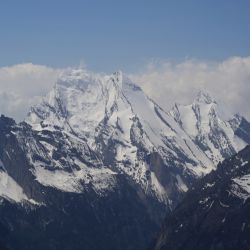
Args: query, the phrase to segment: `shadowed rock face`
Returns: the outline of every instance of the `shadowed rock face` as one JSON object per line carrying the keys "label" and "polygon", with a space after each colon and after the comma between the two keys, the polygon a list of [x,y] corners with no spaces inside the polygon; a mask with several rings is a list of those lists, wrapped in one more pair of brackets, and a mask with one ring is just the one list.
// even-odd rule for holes
{"label": "shadowed rock face", "polygon": [[238,137],[247,142],[250,143],[250,125],[248,121],[246,119],[242,118],[241,117],[240,124],[236,130],[235,133]]}
{"label": "shadowed rock face", "polygon": [[[165,164],[162,158],[157,152],[152,152],[154,153],[149,154],[146,159],[149,166],[150,171],[154,174],[168,194],[169,199],[172,203],[168,204],[168,206],[172,208],[173,207],[180,201],[183,196],[183,194],[186,190],[181,189],[183,188],[187,188],[187,186],[183,187],[180,186],[176,177],[182,175],[182,171],[172,166],[175,164],[171,165],[167,165]],[[188,180],[187,183],[191,183],[191,180]]]}
{"label": "shadowed rock face", "polygon": [[30,163],[27,158],[26,154],[23,149],[23,145],[20,144],[15,135],[18,130],[22,133],[24,138],[36,136],[31,129],[31,127],[24,123],[18,127],[12,119],[2,116],[0,118],[0,157],[2,165],[2,170],[14,179],[22,188],[27,197],[31,199],[34,198],[38,201],[44,201],[41,192],[41,185],[35,181],[35,178],[30,171],[31,167]]}
{"label": "shadowed rock face", "polygon": [[234,156],[220,164],[217,169],[196,183],[186,194],[184,198],[174,211],[167,216],[161,231],[152,249],[160,250],[171,249],[171,250],[184,249],[246,249],[250,249],[250,241],[249,237],[250,231],[250,155],[250,147],[248,146]]}

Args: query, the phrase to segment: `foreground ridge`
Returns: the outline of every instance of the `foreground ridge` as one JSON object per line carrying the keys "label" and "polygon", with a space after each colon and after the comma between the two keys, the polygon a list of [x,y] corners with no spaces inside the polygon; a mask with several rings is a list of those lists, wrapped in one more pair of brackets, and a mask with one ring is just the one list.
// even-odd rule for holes
{"label": "foreground ridge", "polygon": [[165,221],[161,232],[155,244],[154,249],[160,250],[169,249],[177,250],[178,249],[249,249],[250,245],[249,237],[250,229],[249,205],[250,191],[249,187],[250,179],[250,146],[247,147],[232,157],[220,163],[217,169],[206,176],[195,184],[191,190],[187,192],[183,200],[172,213],[168,215]]}

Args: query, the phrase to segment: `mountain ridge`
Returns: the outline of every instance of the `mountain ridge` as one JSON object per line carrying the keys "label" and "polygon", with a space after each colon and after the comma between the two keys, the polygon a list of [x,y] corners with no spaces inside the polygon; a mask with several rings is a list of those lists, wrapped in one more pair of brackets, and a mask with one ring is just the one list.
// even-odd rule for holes
{"label": "mountain ridge", "polygon": [[[190,130],[186,129],[190,124],[193,117],[189,117],[185,128],[185,116],[179,112],[180,107],[186,109],[190,106],[178,105],[177,112],[173,109],[167,113],[160,106],[143,93],[142,89],[131,81],[121,72],[117,72],[111,75],[97,75],[80,70],[74,70],[68,72],[59,79],[54,90],[50,92],[41,105],[32,108],[26,120],[35,130],[42,130],[40,123],[44,125],[46,129],[51,129],[55,126],[85,140],[89,148],[100,153],[104,165],[111,166],[114,171],[121,171],[141,185],[144,190],[148,190],[148,175],[153,185],[151,189],[152,193],[168,203],[172,202],[171,194],[163,192],[168,188],[165,183],[159,182],[157,175],[151,171],[146,161],[147,156],[157,151],[162,160],[162,165],[169,166],[175,166],[176,176],[173,180],[174,189],[180,189],[178,182],[186,190],[190,183],[189,179],[198,178],[214,169],[218,162],[233,154],[250,142],[247,137],[245,142],[233,134],[239,128],[235,121],[234,131],[229,121],[224,121],[216,101],[206,92],[199,92],[193,103],[190,107],[195,114],[196,126],[193,130],[198,129],[199,134],[194,136]],[[142,173],[138,175],[137,168]],[[124,167],[125,163],[131,167]],[[235,120],[235,115],[230,118]],[[178,120],[177,116],[182,118]],[[247,127],[250,127],[247,121]],[[203,153],[205,148],[207,152]]]}

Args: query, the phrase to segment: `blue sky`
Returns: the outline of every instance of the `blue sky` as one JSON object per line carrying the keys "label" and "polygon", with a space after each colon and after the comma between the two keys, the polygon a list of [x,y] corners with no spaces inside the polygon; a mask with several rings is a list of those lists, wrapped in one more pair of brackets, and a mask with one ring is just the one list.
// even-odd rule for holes
{"label": "blue sky", "polygon": [[1,34],[0,47],[0,66],[12,65],[27,62],[55,67],[77,66],[81,61],[85,61],[89,69],[97,71],[104,71],[111,72],[118,69],[130,72],[136,71],[150,60],[164,60],[181,61],[187,58],[192,58],[216,61],[223,60],[232,56],[249,56],[250,46],[250,1],[246,0],[137,0],[78,0],[45,0],[41,1],[35,0],[10,0],[1,2],[0,11],[0,30]]}

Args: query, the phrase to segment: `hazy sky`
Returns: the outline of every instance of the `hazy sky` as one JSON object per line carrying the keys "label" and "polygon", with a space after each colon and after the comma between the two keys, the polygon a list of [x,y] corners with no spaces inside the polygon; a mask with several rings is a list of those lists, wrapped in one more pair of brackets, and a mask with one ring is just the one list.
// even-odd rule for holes
{"label": "hazy sky", "polygon": [[250,118],[250,44],[250,0],[244,0],[69,0],[9,0],[0,3],[0,112],[20,120],[24,118],[30,106],[36,102],[51,89],[61,71],[66,68],[82,65],[91,71],[111,73],[120,69],[129,75],[136,82],[140,84],[147,93],[168,110],[174,102],[189,103],[199,89],[204,89],[213,93],[215,97],[221,99],[235,112],[240,112]]}
{"label": "hazy sky", "polygon": [[166,59],[176,61],[181,61],[187,58],[193,58],[205,60],[223,60],[232,56],[248,56],[250,49],[250,0],[245,0],[102,0],[9,0],[0,2],[0,30],[1,34],[0,47],[0,66],[31,62],[37,64],[56,67],[75,66],[82,62],[86,62],[90,70],[111,72],[120,69],[131,72],[137,70],[150,60]]}

